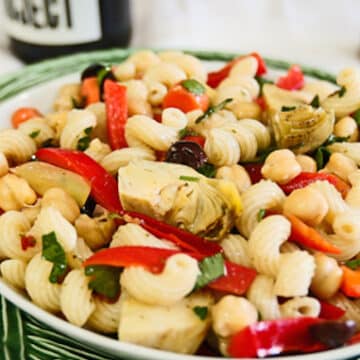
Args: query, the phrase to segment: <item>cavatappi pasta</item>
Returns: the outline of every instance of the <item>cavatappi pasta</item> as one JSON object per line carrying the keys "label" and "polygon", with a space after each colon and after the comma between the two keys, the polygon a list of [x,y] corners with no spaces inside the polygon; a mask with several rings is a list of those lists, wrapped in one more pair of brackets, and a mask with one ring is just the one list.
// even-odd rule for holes
{"label": "cavatappi pasta", "polygon": [[[356,326],[342,320],[353,320],[359,330],[360,272],[360,149],[358,124],[360,116],[360,72],[355,69],[345,69],[338,76],[337,83],[305,79],[300,68],[292,67],[288,74],[274,80],[265,76],[266,68],[261,57],[254,53],[237,59],[219,71],[208,72],[203,62],[191,55],[176,51],[153,52],[146,50],[134,53],[124,62],[111,67],[95,64],[84,69],[80,81],[60,88],[53,105],[53,112],[48,114],[26,108],[14,109],[13,128],[0,130],[0,274],[9,285],[25,293],[38,306],[65,319],[74,325],[105,334],[116,335],[122,341],[179,353],[196,354],[202,343],[225,356],[263,356],[281,354],[276,333],[268,336],[272,349],[255,348],[251,354],[237,347],[236,340],[261,326],[264,332],[269,321],[281,327],[290,318],[328,326],[328,319],[334,319],[352,335]],[[41,162],[41,174],[33,173],[33,161]],[[319,348],[328,349],[337,335],[332,331],[331,339]],[[291,352],[307,351],[299,339],[299,346]],[[314,338],[313,350],[320,340]]]}

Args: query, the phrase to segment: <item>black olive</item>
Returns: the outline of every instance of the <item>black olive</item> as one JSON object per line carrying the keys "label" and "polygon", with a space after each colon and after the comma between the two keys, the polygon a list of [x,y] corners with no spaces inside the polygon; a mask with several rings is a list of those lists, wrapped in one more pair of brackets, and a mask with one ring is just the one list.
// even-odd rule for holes
{"label": "black olive", "polygon": [[173,163],[183,164],[191,167],[196,170],[205,164],[207,160],[207,156],[199,144],[189,141],[178,141],[171,146],[167,152],[165,161]]}
{"label": "black olive", "polygon": [[98,74],[100,70],[105,69],[105,66],[101,64],[96,63],[88,66],[81,74],[81,80],[83,80],[89,77],[97,77]]}
{"label": "black olive", "polygon": [[345,344],[349,340],[356,330],[356,326],[355,322],[351,320],[345,321],[324,321],[324,322],[312,325],[309,330],[312,337],[328,347],[333,348],[341,346]]}
{"label": "black olive", "polygon": [[92,216],[93,213],[95,208],[96,204],[95,200],[90,196],[89,196],[86,201],[82,208],[81,207],[80,212],[89,216]]}

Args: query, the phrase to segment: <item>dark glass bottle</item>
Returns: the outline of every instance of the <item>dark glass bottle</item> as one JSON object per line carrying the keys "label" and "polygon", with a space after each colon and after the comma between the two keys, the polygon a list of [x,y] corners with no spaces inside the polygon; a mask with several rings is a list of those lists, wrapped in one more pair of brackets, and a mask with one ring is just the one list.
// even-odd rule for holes
{"label": "dark glass bottle", "polygon": [[130,7],[129,0],[44,0],[40,1],[30,0],[1,0],[4,6],[3,24],[9,36],[11,50],[19,57],[27,62],[31,62],[65,54],[110,47],[126,47],[130,41],[131,29]]}

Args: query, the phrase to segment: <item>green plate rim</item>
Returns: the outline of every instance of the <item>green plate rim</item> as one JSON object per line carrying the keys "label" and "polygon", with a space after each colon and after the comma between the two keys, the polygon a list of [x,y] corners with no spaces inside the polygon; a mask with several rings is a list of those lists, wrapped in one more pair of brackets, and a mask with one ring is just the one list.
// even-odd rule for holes
{"label": "green plate rim", "polygon": [[[34,86],[59,77],[82,70],[88,65],[95,62],[118,63],[125,60],[128,56],[137,51],[142,49],[131,48],[125,49],[114,48],[106,50],[100,50],[84,53],[73,54],[49,60],[45,60],[25,67],[15,72],[0,77],[0,102],[15,95],[22,91]],[[244,54],[229,52],[205,51],[201,50],[196,51],[192,50],[183,50],[187,53],[196,56],[202,60],[213,61],[229,61]],[[326,80],[335,83],[336,79],[334,75],[330,73],[317,68],[304,65],[300,65],[305,75],[322,80]],[[268,58],[264,58],[267,65],[272,69],[287,70],[292,64],[291,62]]]}

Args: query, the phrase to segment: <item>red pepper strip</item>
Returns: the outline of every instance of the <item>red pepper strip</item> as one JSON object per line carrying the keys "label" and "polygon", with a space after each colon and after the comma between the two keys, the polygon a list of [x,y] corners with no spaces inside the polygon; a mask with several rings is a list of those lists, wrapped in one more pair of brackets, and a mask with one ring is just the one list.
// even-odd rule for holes
{"label": "red pepper strip", "polygon": [[89,258],[83,263],[84,267],[90,266],[103,265],[117,267],[141,266],[154,273],[160,273],[163,269],[168,258],[173,255],[180,253],[180,251],[175,250],[158,248],[143,246],[123,246],[105,249],[104,249],[97,252]]}
{"label": "red pepper strip", "polygon": [[309,226],[295,216],[291,214],[286,215],[291,224],[291,232],[289,240],[312,249],[322,251],[327,253],[336,254],[341,253],[341,250],[327,241],[323,236],[313,228]]}
{"label": "red pepper strip", "polygon": [[300,174],[291,180],[287,184],[279,185],[286,194],[290,194],[294,190],[302,188],[316,181],[327,181],[333,185],[334,185],[336,189],[340,192],[343,197],[345,197],[350,188],[348,184],[335,175],[331,174],[323,173],[319,173],[301,172]]}
{"label": "red pepper strip", "polygon": [[[118,267],[141,266],[154,273],[160,273],[163,269],[166,261],[169,257],[182,252],[176,250],[164,249],[142,246],[124,246],[105,249],[99,251],[86,260],[83,264],[84,267],[90,266],[103,265]],[[240,295],[244,294],[250,286],[256,275],[256,271],[227,261],[225,261],[226,270],[226,274],[218,279],[208,284],[208,287],[220,291]],[[196,253],[188,253],[188,255],[199,261],[203,260],[206,256]]]}
{"label": "red pepper strip", "polygon": [[91,186],[91,195],[94,197],[95,201],[108,210],[112,212],[121,213],[123,210],[118,195],[118,186],[116,181],[103,167],[90,157],[82,152],[73,150],[54,148],[42,148],[37,151],[36,154],[37,159],[74,172],[82,176],[90,182]]}
{"label": "red pepper strip", "polygon": [[287,74],[284,76],[279,77],[279,78],[276,83],[276,85],[280,88],[287,90],[297,90],[301,89],[304,85],[305,80],[304,77],[303,73],[301,69],[298,65],[292,65],[289,69]]}
{"label": "red pepper strip", "polygon": [[243,295],[248,289],[257,275],[256,271],[231,262],[229,261],[225,261],[226,271],[226,275],[223,276],[208,284],[209,288],[216,290],[237,295]]}
{"label": "red pepper strip", "polygon": [[203,148],[204,148],[205,142],[206,139],[202,136],[198,135],[199,136],[192,136],[188,135],[190,136],[186,136],[181,140],[185,141],[189,141],[194,142],[198,144]]}
{"label": "red pepper strip", "polygon": [[258,163],[246,163],[248,164],[243,164],[243,165],[247,172],[251,180],[251,183],[254,184],[258,182],[263,179],[263,177],[261,173],[261,169],[263,165],[264,164]]}
{"label": "red pepper strip", "polygon": [[319,300],[321,307],[319,317],[328,320],[337,320],[341,318],[345,313],[346,311],[343,309],[328,302],[321,300]]}
{"label": "red pepper strip", "polygon": [[341,266],[341,267],[343,271],[343,276],[341,285],[341,289],[344,294],[349,297],[360,298],[360,270],[353,270],[349,268],[346,266]]}
{"label": "red pepper strip", "polygon": [[249,56],[253,56],[257,60],[258,64],[257,72],[256,75],[259,76],[264,75],[267,71],[266,64],[262,57],[258,54],[258,53],[254,52],[246,56],[242,56],[234,59],[226,64],[224,67],[219,70],[208,73],[208,75],[207,84],[211,87],[216,88],[229,74],[231,70],[234,65],[245,57]]}
{"label": "red pepper strip", "polygon": [[106,109],[107,123],[108,136],[110,145],[113,150],[123,148],[128,146],[125,137],[125,126],[127,121],[128,115],[128,109],[127,100],[126,87],[115,82],[107,78],[104,83],[104,96]]}
{"label": "red pepper strip", "polygon": [[318,341],[313,339],[310,332],[310,326],[320,323],[326,320],[310,317],[299,317],[297,318],[292,318],[258,322],[245,328],[233,336],[229,341],[228,350],[229,355],[233,357],[265,357],[271,355],[276,355],[288,352],[298,352],[307,353],[326,349],[326,346]]}
{"label": "red pepper strip", "polygon": [[[222,252],[222,249],[217,243],[205,240],[198,236],[186,231],[176,227],[160,221],[143,214],[135,212],[126,212],[130,217],[141,220],[140,225],[154,235],[170,241],[187,250],[191,249],[195,252],[207,256],[213,255],[217,253]],[[184,243],[187,244],[185,247]]]}

